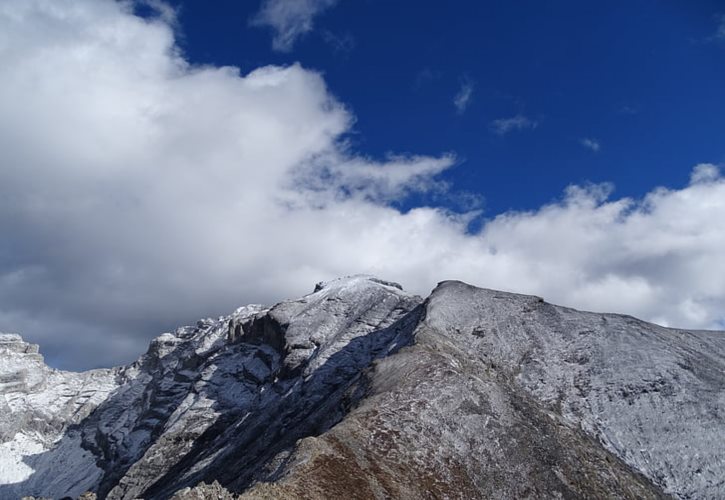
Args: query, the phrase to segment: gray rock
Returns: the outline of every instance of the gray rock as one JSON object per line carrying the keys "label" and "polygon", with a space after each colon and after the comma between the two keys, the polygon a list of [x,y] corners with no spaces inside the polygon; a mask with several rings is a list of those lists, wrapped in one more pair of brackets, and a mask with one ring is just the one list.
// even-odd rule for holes
{"label": "gray rock", "polygon": [[0,335],[0,443],[0,499],[27,495],[74,498],[88,490],[110,499],[155,498],[301,498],[714,498],[725,496],[725,451],[720,441],[725,434],[725,334],[667,329],[624,316],[587,313],[551,305],[538,298],[475,288],[459,282],[442,282],[425,301],[402,290],[400,285],[361,275],[318,284],[312,294],[271,307],[246,306],[225,317],[204,320],[158,337],[138,361],[126,367],[77,374],[47,369],[36,349],[15,336]]}

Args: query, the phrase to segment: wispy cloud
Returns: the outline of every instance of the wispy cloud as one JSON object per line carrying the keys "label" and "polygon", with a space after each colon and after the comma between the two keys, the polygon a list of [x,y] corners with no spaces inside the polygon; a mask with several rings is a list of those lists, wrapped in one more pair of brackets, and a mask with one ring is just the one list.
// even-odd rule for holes
{"label": "wispy cloud", "polygon": [[469,106],[472,100],[475,84],[471,79],[466,77],[462,79],[460,88],[454,97],[453,102],[454,105],[458,114],[463,114]]}
{"label": "wispy cloud", "polygon": [[295,43],[299,38],[312,30],[314,18],[337,3],[337,0],[264,0],[259,12],[252,18],[251,24],[257,26],[267,26],[272,28],[274,32],[272,45],[275,50],[285,52],[291,51]]}
{"label": "wispy cloud", "polygon": [[580,144],[584,147],[594,152],[597,152],[601,150],[601,143],[598,139],[590,138],[580,138]]}
{"label": "wispy cloud", "polygon": [[725,14],[721,14],[723,15],[718,16],[718,24],[717,29],[714,35],[716,39],[721,40],[725,40]]}
{"label": "wispy cloud", "polygon": [[442,75],[440,71],[435,70],[429,67],[425,67],[416,74],[413,84],[413,89],[417,91],[420,90],[432,82],[439,79]]}
{"label": "wispy cloud", "polygon": [[150,9],[155,16],[159,18],[169,26],[178,27],[178,12],[176,8],[169,4],[164,0],[137,0],[134,7],[138,7]]}
{"label": "wispy cloud", "polygon": [[353,35],[347,32],[339,35],[328,30],[322,31],[322,38],[332,49],[335,54],[343,57],[347,57],[352,52],[356,45],[356,41]]}
{"label": "wispy cloud", "polygon": [[493,120],[490,125],[493,132],[499,135],[504,135],[512,131],[515,131],[527,129],[534,129],[538,127],[538,122],[527,117],[521,114],[512,117]]}
{"label": "wispy cloud", "polygon": [[639,106],[635,105],[627,104],[623,104],[625,105],[620,106],[617,111],[619,114],[626,115],[635,115],[639,113],[640,111]]}

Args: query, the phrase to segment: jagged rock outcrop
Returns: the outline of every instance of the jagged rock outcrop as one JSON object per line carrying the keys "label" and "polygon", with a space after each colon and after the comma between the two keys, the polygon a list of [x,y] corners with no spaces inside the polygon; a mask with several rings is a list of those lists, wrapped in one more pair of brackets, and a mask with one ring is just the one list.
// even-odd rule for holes
{"label": "jagged rock outcrop", "polygon": [[0,336],[0,480],[0,499],[23,496],[75,497],[87,490],[114,499],[289,498],[714,498],[725,496],[725,376],[725,333],[664,329],[626,316],[581,312],[548,304],[539,298],[480,289],[458,282],[443,282],[425,300],[407,293],[394,283],[358,276],[318,285],[312,294],[271,307],[246,306],[223,318],[205,320],[154,339],[147,353],[129,367],[76,374],[47,369],[36,349],[16,336]]}

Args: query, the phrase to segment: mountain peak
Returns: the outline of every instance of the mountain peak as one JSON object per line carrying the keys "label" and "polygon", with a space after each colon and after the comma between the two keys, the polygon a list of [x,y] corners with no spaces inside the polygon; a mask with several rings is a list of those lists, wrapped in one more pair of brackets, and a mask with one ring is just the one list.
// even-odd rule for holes
{"label": "mountain peak", "polygon": [[383,280],[371,275],[361,274],[357,274],[326,281],[318,282],[314,288],[313,294],[314,293],[327,289],[338,289],[343,287],[368,286],[372,284],[380,285],[392,288],[396,288],[401,291],[404,291],[401,285],[395,282]]}
{"label": "mountain peak", "polygon": [[25,342],[21,336],[17,334],[0,333],[0,350],[22,354],[37,354],[39,351],[39,346]]}

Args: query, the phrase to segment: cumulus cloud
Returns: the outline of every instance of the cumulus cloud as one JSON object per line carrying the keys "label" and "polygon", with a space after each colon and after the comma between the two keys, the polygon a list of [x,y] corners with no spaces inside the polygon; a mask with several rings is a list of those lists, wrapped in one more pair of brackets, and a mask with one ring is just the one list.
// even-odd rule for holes
{"label": "cumulus cloud", "polygon": [[[315,17],[336,4],[338,0],[264,0],[259,11],[253,18],[251,22],[253,25],[270,27],[274,32],[272,45],[275,50],[286,52],[291,51],[296,41],[308,32],[312,31]],[[346,45],[350,44],[349,40]]]}
{"label": "cumulus cloud", "polygon": [[491,130],[498,135],[504,135],[512,131],[530,129],[534,129],[538,127],[538,122],[527,117],[521,114],[518,114],[512,117],[498,119],[491,121]]}
{"label": "cumulus cloud", "polygon": [[459,89],[454,97],[453,102],[455,108],[458,114],[463,114],[469,106],[472,100],[474,90],[475,86],[473,81],[468,78],[464,78],[462,81]]}
{"label": "cumulus cloud", "polygon": [[580,138],[580,144],[584,147],[594,152],[598,152],[601,148],[601,144],[599,140],[592,138]]}
{"label": "cumulus cloud", "polygon": [[691,183],[679,189],[655,189],[643,199],[613,199],[609,186],[570,187],[562,199],[532,212],[510,212],[487,221],[474,234],[468,229],[477,212],[453,213],[442,207],[420,206],[402,212],[392,203],[413,192],[446,190],[437,175],[456,164],[453,155],[370,158],[352,151],[344,139],[354,120],[353,113],[333,97],[321,76],[298,65],[260,68],[243,75],[234,67],[191,66],[176,48],[173,31],[163,17],[151,20],[134,17],[131,4],[104,0],[7,0],[0,9],[0,148],[3,152],[0,181],[0,331],[16,331],[41,344],[51,364],[77,368],[129,361],[143,351],[150,336],[205,315],[223,314],[244,303],[274,301],[307,293],[314,282],[352,273],[370,273],[402,282],[408,289],[424,295],[441,279],[460,279],[482,286],[542,295],[552,301],[588,309],[624,312],[671,325],[707,328],[723,324],[725,257],[725,183],[716,165],[703,164],[694,169]]}

